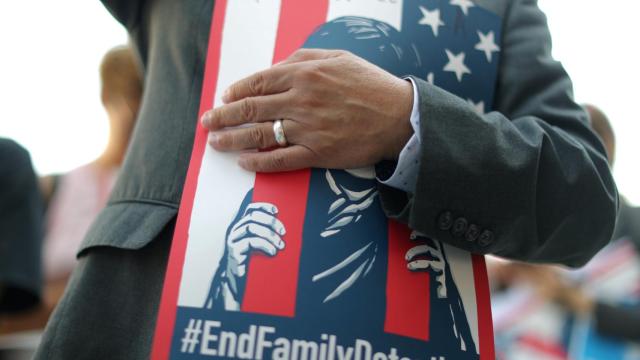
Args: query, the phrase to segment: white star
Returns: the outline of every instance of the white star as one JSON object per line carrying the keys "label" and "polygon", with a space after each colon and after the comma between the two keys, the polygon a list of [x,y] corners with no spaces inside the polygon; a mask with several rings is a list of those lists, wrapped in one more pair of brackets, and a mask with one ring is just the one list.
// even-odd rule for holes
{"label": "white star", "polygon": [[455,6],[459,6],[464,14],[464,15],[468,15],[468,12],[469,8],[474,6],[473,2],[469,0],[450,0],[450,4]]}
{"label": "white star", "polygon": [[474,109],[479,115],[484,115],[485,113],[485,106],[484,101],[479,101],[481,102],[476,103],[472,100],[471,99],[467,99],[467,101]]}
{"label": "white star", "polygon": [[464,52],[458,53],[460,54],[455,55],[447,49],[445,49],[449,61],[443,70],[446,71],[455,73],[459,82],[461,82],[464,74],[471,74],[470,69],[464,64],[465,56]]}
{"label": "white star", "polygon": [[434,85],[434,78],[435,76],[433,72],[430,72],[427,76],[427,77],[426,81],[432,85]]}
{"label": "white star", "polygon": [[494,37],[494,32],[492,31],[488,32],[486,35],[479,31],[478,30],[478,35],[480,39],[479,43],[475,45],[475,49],[484,52],[487,58],[488,62],[492,62],[492,52],[499,52],[500,48],[496,45]]}
{"label": "white star", "polygon": [[433,32],[436,37],[438,36],[438,30],[440,26],[445,26],[444,22],[440,19],[440,10],[438,9],[431,11],[420,5],[419,7],[423,15],[423,17],[419,22],[420,25],[426,25],[430,26]]}

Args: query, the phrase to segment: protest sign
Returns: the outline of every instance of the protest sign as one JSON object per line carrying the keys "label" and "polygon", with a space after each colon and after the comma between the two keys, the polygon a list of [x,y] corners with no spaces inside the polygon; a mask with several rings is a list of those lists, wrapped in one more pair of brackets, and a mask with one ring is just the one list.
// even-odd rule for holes
{"label": "protest sign", "polygon": [[[387,219],[379,202],[374,168],[340,170],[312,169],[276,174],[248,173],[236,164],[237,154],[220,153],[207,146],[207,130],[198,127],[172,246],[153,347],[152,358],[327,359],[494,359],[488,284],[483,256],[473,255],[411,231],[406,226]],[[477,7],[466,14],[458,6],[441,4],[442,18],[451,23],[466,21],[466,27],[424,26],[425,8],[421,3],[391,0],[230,1],[217,0],[214,9],[203,85],[200,114],[221,103],[222,92],[232,83],[283,60],[300,47],[348,50],[398,76],[416,75],[475,103],[480,111],[489,110],[495,86],[498,59],[475,49],[479,30],[500,36],[500,19],[495,15]],[[478,76],[446,69],[452,55],[464,61],[467,52],[467,66],[473,66]],[[424,259],[422,271],[408,270],[409,259]]]}

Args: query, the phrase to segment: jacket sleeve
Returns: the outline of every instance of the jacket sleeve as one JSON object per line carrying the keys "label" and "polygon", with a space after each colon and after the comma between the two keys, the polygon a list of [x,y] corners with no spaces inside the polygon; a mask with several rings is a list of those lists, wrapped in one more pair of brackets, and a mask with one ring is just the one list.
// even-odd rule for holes
{"label": "jacket sleeve", "polygon": [[471,252],[496,255],[529,262],[554,262],[576,267],[585,263],[610,240],[614,228],[618,199],[617,191],[607,163],[604,147],[590,128],[587,115],[573,100],[571,81],[561,65],[552,59],[550,37],[545,16],[539,9],[535,0],[517,0],[512,2],[505,18],[495,106],[496,111],[485,115],[478,115],[471,106],[458,97],[424,81],[415,78],[419,90],[422,145],[417,183],[413,195],[380,184],[380,197],[387,215],[426,235]]}
{"label": "jacket sleeve", "polygon": [[113,17],[130,31],[136,28],[140,21],[140,17],[142,16],[142,7],[144,6],[145,0],[101,0],[103,4],[113,16]]}

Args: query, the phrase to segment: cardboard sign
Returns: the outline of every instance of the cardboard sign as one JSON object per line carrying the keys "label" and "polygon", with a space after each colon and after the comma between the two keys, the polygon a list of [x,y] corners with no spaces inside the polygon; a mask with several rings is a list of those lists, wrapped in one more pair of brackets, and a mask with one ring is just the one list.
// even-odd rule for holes
{"label": "cardboard sign", "polygon": [[[488,284],[484,259],[423,236],[386,218],[379,202],[374,171],[370,168],[343,170],[312,169],[278,174],[247,173],[236,164],[237,154],[218,153],[206,145],[207,130],[198,127],[172,246],[153,347],[153,359],[211,358],[250,359],[368,360],[375,359],[494,359]],[[500,19],[481,8],[468,9],[432,1],[405,2],[397,0],[255,0],[231,1],[219,0],[215,3],[199,114],[221,104],[221,94],[230,84],[284,59],[300,47],[348,50],[398,76],[413,75],[426,79],[478,104],[492,104],[498,61],[473,48],[478,41],[477,28],[500,35]],[[449,54],[465,59],[478,75],[451,71]],[[424,24],[425,11],[437,11],[449,26],[436,28]],[[410,271],[407,266],[410,257],[424,260],[423,271]]]}

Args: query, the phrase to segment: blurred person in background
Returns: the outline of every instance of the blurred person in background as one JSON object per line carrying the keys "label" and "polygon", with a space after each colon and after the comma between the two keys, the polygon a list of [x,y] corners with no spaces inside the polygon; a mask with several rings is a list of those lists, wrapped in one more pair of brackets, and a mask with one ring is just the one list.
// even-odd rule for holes
{"label": "blurred person in background", "polygon": [[0,298],[0,326],[8,314],[21,313],[34,307],[40,302],[42,289],[41,255],[43,212],[43,203],[29,153],[18,144],[10,140],[0,138]]}
{"label": "blurred person in background", "polygon": [[106,148],[100,156],[90,163],[59,176],[43,178],[43,191],[48,200],[43,257],[45,274],[48,284],[57,284],[57,295],[61,294],[67,279],[76,263],[75,253],[94,219],[105,205],[115,181],[129,143],[142,97],[142,77],[137,61],[130,47],[121,45],[106,53],[100,66],[101,90],[101,99],[109,120],[109,138]]}
{"label": "blurred person in background", "polygon": [[[556,300],[578,316],[593,316],[596,331],[601,335],[624,341],[632,341],[640,344],[640,303],[633,306],[622,306],[617,303],[632,299],[616,299],[615,304],[608,301],[601,300],[586,292],[578,286],[573,286],[558,276],[543,275],[536,278],[543,279],[540,283],[542,292],[552,299]],[[612,240],[617,241],[630,241],[634,246],[636,263],[640,263],[640,208],[631,206],[621,194],[619,212]],[[590,116],[592,127],[601,138],[606,148],[610,165],[613,167],[615,160],[615,134],[609,120],[603,111],[593,105],[588,104],[584,105]],[[623,284],[634,290],[640,298],[640,282]]]}
{"label": "blurred person in background", "polygon": [[[631,206],[621,194],[620,199],[620,207],[614,232],[613,241],[626,236],[635,246],[640,257],[640,207]],[[593,105],[587,104],[584,107],[590,115],[592,127],[596,133],[600,136],[605,146],[610,166],[613,168],[615,161],[615,153],[616,149],[615,134],[608,118],[603,111]]]}
{"label": "blurred person in background", "polygon": [[133,130],[142,96],[142,75],[136,59],[130,47],[120,46],[107,51],[100,66],[101,90],[101,100],[109,119],[109,138],[106,148],[98,158],[89,163],[64,174],[42,177],[39,182],[47,205],[44,226],[45,233],[42,252],[43,268],[45,280],[44,304],[36,311],[13,318],[0,325],[0,334],[22,330],[43,328],[50,314],[63,292],[69,276],[76,264],[76,254],[81,242],[95,218],[105,205],[115,182],[119,169],[127,149],[130,137]]}
{"label": "blurred person in background", "polygon": [[[577,318],[591,318],[597,333],[604,337],[621,341],[640,343],[640,283],[638,277],[624,275],[622,280],[614,278],[612,267],[622,267],[620,271],[637,272],[640,264],[640,208],[631,206],[621,195],[620,200],[620,208],[612,240],[621,246],[612,251],[610,246],[597,255],[583,270],[586,274],[575,275],[560,268],[548,265],[536,265],[504,261],[490,261],[488,267],[494,288],[507,288],[528,285],[533,289],[533,295],[542,301],[549,301],[559,305]],[[610,166],[613,167],[615,160],[615,134],[607,116],[596,106],[587,104],[583,106],[589,114],[592,128],[600,137],[605,146]],[[598,288],[609,289],[603,282],[618,282],[611,286],[627,288],[622,293],[630,293],[632,296],[605,293],[595,294],[589,282],[599,282]],[[632,263],[626,268],[622,262]],[[626,241],[634,245],[619,244]],[[534,302],[528,301],[529,306]]]}

